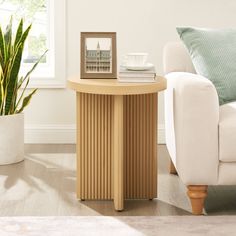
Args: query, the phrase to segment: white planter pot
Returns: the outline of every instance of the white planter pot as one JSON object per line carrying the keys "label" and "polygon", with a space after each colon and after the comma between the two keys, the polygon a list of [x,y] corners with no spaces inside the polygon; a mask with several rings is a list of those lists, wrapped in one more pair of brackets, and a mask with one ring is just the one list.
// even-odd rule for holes
{"label": "white planter pot", "polygon": [[0,165],[3,165],[16,163],[21,161],[24,160],[24,115],[22,112],[21,114],[17,114],[4,116],[0,116]]}

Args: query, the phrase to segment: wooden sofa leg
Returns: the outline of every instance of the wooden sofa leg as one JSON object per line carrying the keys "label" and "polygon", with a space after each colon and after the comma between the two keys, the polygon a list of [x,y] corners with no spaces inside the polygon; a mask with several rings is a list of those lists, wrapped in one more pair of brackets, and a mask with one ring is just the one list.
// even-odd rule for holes
{"label": "wooden sofa leg", "polygon": [[207,197],[207,185],[189,185],[188,188],[187,194],[190,199],[192,207],[192,213],[195,215],[201,215],[203,211],[205,198]]}
{"label": "wooden sofa leg", "polygon": [[175,175],[177,175],[178,174],[174,165],[171,159],[170,160],[169,173]]}

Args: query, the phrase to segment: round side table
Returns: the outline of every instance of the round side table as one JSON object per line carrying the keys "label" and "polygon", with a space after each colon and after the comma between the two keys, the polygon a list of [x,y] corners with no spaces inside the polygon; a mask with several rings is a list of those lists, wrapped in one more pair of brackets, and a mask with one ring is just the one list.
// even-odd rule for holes
{"label": "round side table", "polygon": [[82,200],[91,199],[97,200],[106,199],[114,199],[114,206],[117,211],[122,211],[124,208],[124,199],[152,199],[157,197],[157,128],[158,92],[166,89],[166,79],[163,77],[157,77],[156,82],[150,83],[120,83],[115,79],[81,79],[78,77],[68,79],[67,87],[76,91],[77,111],[77,197]]}

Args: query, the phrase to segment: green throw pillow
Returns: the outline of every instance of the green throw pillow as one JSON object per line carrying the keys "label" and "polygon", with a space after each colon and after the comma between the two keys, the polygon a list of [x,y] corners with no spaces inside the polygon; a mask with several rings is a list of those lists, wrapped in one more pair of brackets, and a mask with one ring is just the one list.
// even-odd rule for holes
{"label": "green throw pillow", "polygon": [[207,78],[212,81],[215,86],[218,93],[220,105],[236,100],[236,29],[206,29],[183,27],[177,29],[177,31],[188,50],[190,54],[193,64],[197,73]]}

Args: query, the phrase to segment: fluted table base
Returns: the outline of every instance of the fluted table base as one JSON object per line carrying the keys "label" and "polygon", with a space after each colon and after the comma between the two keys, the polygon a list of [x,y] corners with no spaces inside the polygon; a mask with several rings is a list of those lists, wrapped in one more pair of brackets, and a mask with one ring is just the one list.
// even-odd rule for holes
{"label": "fluted table base", "polygon": [[157,197],[157,93],[138,95],[102,95],[83,93],[77,92],[77,193],[77,198],[84,200],[89,199],[98,200],[113,199],[116,210],[120,211],[124,209],[124,199],[152,199]]}

